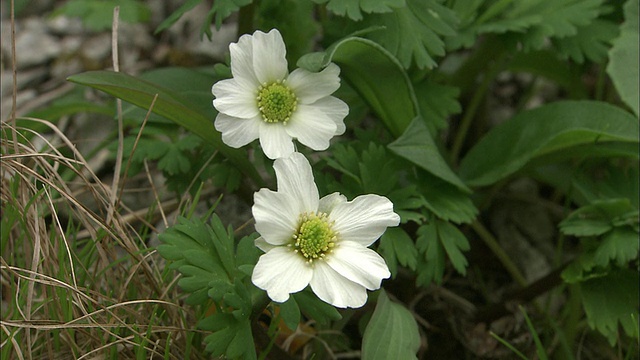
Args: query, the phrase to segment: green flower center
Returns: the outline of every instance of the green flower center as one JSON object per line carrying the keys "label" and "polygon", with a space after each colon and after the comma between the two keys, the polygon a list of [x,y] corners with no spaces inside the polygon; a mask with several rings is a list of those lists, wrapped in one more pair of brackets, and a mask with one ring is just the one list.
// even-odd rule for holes
{"label": "green flower center", "polygon": [[264,84],[259,87],[257,99],[259,109],[261,113],[263,120],[268,123],[276,123],[280,122],[286,124],[297,107],[297,97],[291,89],[285,85],[283,79],[269,84]]}
{"label": "green flower center", "polygon": [[337,234],[332,228],[333,222],[330,222],[326,213],[319,212],[317,213],[305,213],[300,215],[299,228],[293,236],[294,241],[293,246],[295,251],[299,253],[306,259],[308,263],[312,263],[316,259],[321,259],[325,257],[335,245]]}

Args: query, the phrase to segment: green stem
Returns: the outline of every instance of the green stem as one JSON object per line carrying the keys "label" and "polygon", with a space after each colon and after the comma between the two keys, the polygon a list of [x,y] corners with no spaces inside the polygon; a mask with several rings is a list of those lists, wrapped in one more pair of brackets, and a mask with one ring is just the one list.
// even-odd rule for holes
{"label": "green stem", "polygon": [[478,235],[491,250],[511,276],[521,287],[525,287],[527,285],[527,281],[514,263],[498,243],[494,236],[479,222],[476,221],[470,225]]}

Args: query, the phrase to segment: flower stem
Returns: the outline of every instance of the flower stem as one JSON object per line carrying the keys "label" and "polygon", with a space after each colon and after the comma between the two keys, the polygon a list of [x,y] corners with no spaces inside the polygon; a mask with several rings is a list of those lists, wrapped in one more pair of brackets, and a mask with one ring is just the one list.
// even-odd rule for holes
{"label": "flower stem", "polygon": [[254,0],[249,4],[245,6],[240,8],[238,15],[238,26],[237,33],[238,37],[244,34],[248,34],[254,32],[254,20],[255,14],[256,0]]}
{"label": "flower stem", "polygon": [[527,281],[515,264],[509,257],[499,244],[495,238],[479,221],[475,221],[471,226],[484,242],[487,245],[509,273],[514,280],[522,287],[527,286]]}

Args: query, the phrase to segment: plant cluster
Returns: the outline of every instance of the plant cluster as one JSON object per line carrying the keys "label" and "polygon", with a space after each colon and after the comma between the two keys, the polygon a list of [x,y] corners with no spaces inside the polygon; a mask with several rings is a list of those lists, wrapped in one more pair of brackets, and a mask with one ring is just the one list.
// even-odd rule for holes
{"label": "plant cluster", "polygon": [[[195,8],[210,7],[200,32],[204,42],[225,24],[236,24],[238,34],[226,62],[199,68],[162,68],[135,77],[118,71],[92,71],[71,76],[68,81],[105,92],[127,103],[118,115],[130,132],[104,145],[125,167],[116,177],[148,173],[150,162],[164,177],[168,191],[191,203],[179,206],[180,217],[159,232],[148,221],[130,242],[131,233],[109,193],[96,195],[105,208],[105,220],[75,213],[78,207],[46,161],[63,163],[68,169],[61,180],[87,178],[78,167],[63,156],[36,160],[29,190],[20,190],[21,145],[37,135],[33,120],[21,120],[18,127],[3,126],[2,160],[9,174],[3,198],[2,254],[15,247],[15,221],[31,211],[58,219],[55,207],[21,209],[15,199],[26,196],[67,201],[71,213],[67,225],[72,242],[55,248],[59,257],[71,260],[45,278],[27,270],[26,257],[2,258],[3,277],[52,285],[59,272],[76,271],[73,280],[90,287],[99,281],[78,256],[110,258],[99,245],[80,240],[73,230],[81,225],[100,224],[90,240],[113,239],[159,286],[141,292],[150,299],[159,299],[155,313],[161,318],[180,312],[164,302],[190,306],[188,336],[156,342],[154,353],[175,359],[194,353],[232,359],[360,357],[364,359],[401,359],[462,356],[540,358],[635,358],[638,348],[640,195],[638,77],[638,1],[531,0],[527,1],[433,0],[187,0],[155,29],[159,34]],[[208,188],[251,206],[251,220],[238,231],[225,222],[217,201],[207,203]],[[132,9],[128,19],[142,22],[146,13],[142,3],[121,0]],[[140,346],[136,356],[148,354],[150,342],[141,331],[133,331]],[[440,349],[435,341],[448,337],[466,346]],[[13,333],[3,324],[3,343],[17,345]],[[91,20],[93,1],[86,1],[79,15]],[[517,90],[500,99],[505,80]],[[147,246],[146,239],[159,233],[160,246]],[[78,322],[72,311],[63,318],[65,324]],[[499,101],[508,102],[508,115],[501,115]],[[76,286],[56,288],[80,296]],[[60,12],[75,10],[70,0]],[[172,351],[172,341],[186,348]],[[22,291],[33,297],[33,285]],[[79,346],[73,354],[86,354]]]}

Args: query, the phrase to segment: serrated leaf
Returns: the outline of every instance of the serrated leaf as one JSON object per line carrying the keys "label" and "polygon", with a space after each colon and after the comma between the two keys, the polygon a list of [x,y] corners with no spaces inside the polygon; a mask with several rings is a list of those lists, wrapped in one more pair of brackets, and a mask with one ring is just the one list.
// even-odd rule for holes
{"label": "serrated leaf", "polygon": [[597,200],[590,204],[582,207],[573,212],[564,220],[559,225],[562,232],[568,235],[581,236],[594,236],[601,235],[613,229],[614,223],[617,219],[622,217],[627,213],[633,213],[635,209],[631,204],[629,199],[617,199]]}
{"label": "serrated leaf", "polygon": [[625,21],[620,27],[620,36],[613,41],[613,46],[609,52],[610,61],[607,67],[607,72],[611,78],[621,98],[633,111],[637,118],[640,114],[638,100],[640,92],[639,87],[640,78],[638,66],[639,61],[639,43],[640,39],[639,28],[639,5],[637,0],[628,0],[624,5]]}
{"label": "serrated leaf", "polygon": [[[588,101],[560,101],[518,114],[510,120],[494,128],[471,149],[461,162],[459,172],[462,179],[470,186],[483,186],[491,184],[519,170],[533,158],[561,151],[579,145],[592,144],[595,148],[599,143],[616,142],[639,143],[638,121],[630,114],[618,108],[602,102]],[[584,151],[582,156],[588,156],[590,152]]]}
{"label": "serrated leaf", "polygon": [[372,16],[371,23],[377,25],[382,25],[387,29],[369,34],[371,38],[382,45],[398,58],[404,68],[409,68],[414,62],[418,68],[433,68],[436,64],[434,57],[445,55],[444,41],[440,37],[445,36],[452,36],[456,34],[455,29],[458,21],[454,12],[450,9],[433,0],[406,0],[407,6],[401,8],[397,8],[391,13]]}
{"label": "serrated leaf", "polygon": [[390,300],[384,290],[380,290],[380,294],[378,298],[378,302],[371,318],[364,332],[362,343],[362,360],[417,359],[416,354],[420,347],[420,336],[418,326],[413,316],[410,311],[400,304],[395,303]]}
{"label": "serrated leaf", "polygon": [[460,190],[456,187],[424,171],[421,171],[417,173],[420,181],[420,189],[424,200],[425,207],[435,214],[440,219],[453,222],[457,224],[473,222],[479,212],[468,194]]}
{"label": "serrated leaf", "polygon": [[416,248],[423,254],[423,258],[419,260],[417,283],[427,287],[432,282],[441,283],[444,274],[445,266],[445,252],[438,238],[437,226],[433,223],[427,223],[420,227],[417,232]]}
{"label": "serrated leaf", "polygon": [[455,186],[461,191],[469,193],[471,191],[458,177],[451,169],[440,153],[427,126],[420,117],[416,117],[398,139],[388,145],[389,149],[398,155],[410,161],[435,176]]}
{"label": "serrated leaf", "polygon": [[397,275],[397,263],[412,270],[416,270],[418,253],[415,244],[409,235],[401,228],[388,228],[380,239],[379,251],[383,254],[393,275]]}
{"label": "serrated leaf", "polygon": [[405,6],[405,0],[315,0],[313,1],[320,4],[327,3],[327,9],[340,16],[347,16],[353,20],[357,21],[362,19],[362,12],[369,13],[382,13],[391,12],[395,8],[401,7]]}
{"label": "serrated leaf", "polygon": [[251,324],[249,319],[239,320],[235,318],[230,314],[222,314],[218,313],[199,321],[198,327],[205,330],[213,331],[213,333],[204,338],[206,345],[206,351],[211,353],[214,357],[224,355],[229,358],[236,359],[241,357],[245,359],[256,359],[255,349],[251,329]]}
{"label": "serrated leaf", "polygon": [[341,67],[341,74],[362,97],[395,137],[400,136],[419,111],[413,87],[406,73],[395,57],[388,51],[373,41],[357,37],[348,37],[337,42],[329,47],[323,56],[312,54],[302,57],[298,62],[298,66],[306,68],[311,71],[318,71],[333,61]]}
{"label": "serrated leaf", "polygon": [[466,258],[462,253],[462,251],[468,251],[470,247],[469,243],[464,234],[451,224],[447,222],[439,222],[438,231],[438,235],[448,257],[456,271],[462,275],[466,275],[466,268],[468,264]]}
{"label": "serrated leaf", "polygon": [[551,37],[558,38],[576,35],[579,26],[586,26],[601,13],[602,0],[534,0],[530,1],[502,2],[495,2],[478,17],[476,28],[477,33],[508,33],[512,39],[521,44],[525,51],[540,49],[545,43],[546,39]]}
{"label": "serrated leaf", "polygon": [[640,250],[639,235],[637,231],[633,231],[630,227],[616,227],[609,233],[602,238],[602,242],[599,246],[594,254],[594,263],[605,268],[611,261],[615,261],[616,265],[620,267],[626,266],[629,262],[638,258],[638,251]]}
{"label": "serrated leaf", "polygon": [[637,270],[617,269],[610,272],[607,276],[596,278],[580,283],[581,295],[589,326],[603,334],[613,347],[618,337],[618,324],[622,325],[626,333],[631,336],[637,333],[633,330],[637,327],[639,295],[637,290],[639,279]]}
{"label": "serrated leaf", "polygon": [[70,76],[69,81],[94,88],[105,92],[144,109],[149,109],[154,97],[159,95],[153,108],[153,112],[165,117],[184,127],[192,133],[201,137],[224,155],[240,170],[259,186],[263,186],[264,182],[255,168],[248,159],[245,151],[228,147],[222,141],[220,133],[215,130],[211,115],[200,112],[188,99],[177,93],[157,85],[120,72],[102,71],[92,71]]}
{"label": "serrated leaf", "polygon": [[[210,23],[212,21],[210,20],[215,18],[215,23],[216,29],[220,29],[223,20],[230,16],[232,14],[240,9],[240,7],[245,6],[251,4],[253,0],[217,0],[213,2],[213,5],[207,15],[207,20],[208,18]],[[207,25],[206,28],[204,23],[203,28],[207,29],[204,32],[211,38],[211,33]]]}
{"label": "serrated leaf", "polygon": [[437,134],[439,130],[445,129],[448,125],[448,119],[451,115],[460,113],[462,110],[461,106],[457,99],[461,91],[456,87],[444,85],[431,81],[422,81],[414,85],[416,95],[422,116],[429,128],[430,134]]}
{"label": "serrated leaf", "polygon": [[565,59],[569,58],[578,63],[582,63],[587,59],[598,64],[606,58],[613,39],[618,35],[618,28],[613,22],[596,19],[588,24],[577,29],[577,33],[573,36],[556,39],[555,44],[560,51],[560,55]]}

